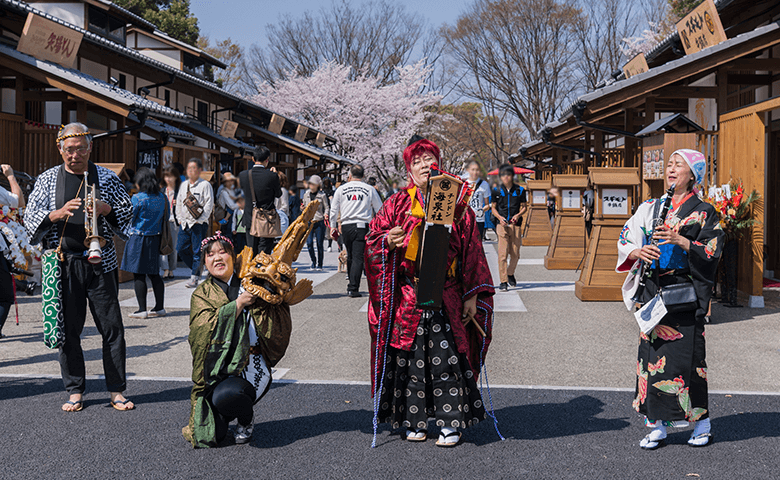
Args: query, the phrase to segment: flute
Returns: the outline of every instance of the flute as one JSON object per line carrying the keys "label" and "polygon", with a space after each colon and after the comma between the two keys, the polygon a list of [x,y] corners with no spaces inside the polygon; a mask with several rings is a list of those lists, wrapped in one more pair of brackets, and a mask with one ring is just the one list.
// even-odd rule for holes
{"label": "flute", "polygon": [[[655,237],[655,231],[657,227],[663,224],[670,208],[672,201],[672,197],[676,185],[672,184],[666,192],[667,197],[662,206],[659,217],[652,219],[652,229],[649,244],[657,246],[658,241]],[[644,292],[646,285],[646,280],[650,273],[650,268],[652,264],[652,261],[643,261],[639,271],[640,281],[637,290],[632,300],[636,303],[641,303],[641,298]]]}

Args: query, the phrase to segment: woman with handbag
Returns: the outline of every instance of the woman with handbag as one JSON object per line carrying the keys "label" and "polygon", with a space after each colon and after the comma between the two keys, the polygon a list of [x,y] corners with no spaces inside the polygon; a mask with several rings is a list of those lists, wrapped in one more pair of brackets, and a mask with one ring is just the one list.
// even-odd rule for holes
{"label": "woman with handbag", "polygon": [[[178,170],[174,167],[168,167],[162,171],[165,184],[163,190],[163,194],[167,197],[170,214],[168,221],[173,245],[176,245],[178,237],[178,222],[176,218],[175,211],[176,200],[181,182]],[[174,272],[177,267],[178,261],[177,251],[174,247],[169,255],[161,255],[161,261],[164,272],[162,279],[174,279]]]}
{"label": "woman with handbag", "polygon": [[[672,196],[644,202],[626,223],[619,237],[617,272],[629,272],[623,287],[624,302],[630,311],[638,304],[649,306],[654,313],[662,299],[666,312],[654,327],[646,326],[640,334],[637,367],[636,397],[633,403],[634,409],[644,416],[645,424],[653,430],[639,443],[641,448],[651,450],[662,446],[667,435],[666,428],[670,426],[680,428],[693,424],[693,432],[688,441],[689,446],[700,447],[710,444],[712,438],[709,414],[704,325],[722,246],[723,233],[717,213],[712,206],[700,200],[693,188],[704,180],[707,160],[699,151],[684,149],[670,155],[666,168],[667,187],[674,186]],[[669,206],[667,215],[663,215],[662,204]],[[639,315],[644,320],[652,317],[648,315]]]}
{"label": "woman with handbag", "polygon": [[[164,308],[164,283],[159,273],[160,267],[160,254],[163,224],[169,220],[170,212],[166,195],[160,192],[158,182],[153,172],[145,167],[138,170],[134,180],[138,193],[132,197],[133,215],[128,233],[129,237],[124,250],[121,269],[134,274],[134,288],[139,307],[137,311],[129,315],[133,318],[144,319],[148,317],[161,317],[166,315]],[[147,313],[147,288],[146,279],[147,275],[151,282],[155,298],[155,307]]]}

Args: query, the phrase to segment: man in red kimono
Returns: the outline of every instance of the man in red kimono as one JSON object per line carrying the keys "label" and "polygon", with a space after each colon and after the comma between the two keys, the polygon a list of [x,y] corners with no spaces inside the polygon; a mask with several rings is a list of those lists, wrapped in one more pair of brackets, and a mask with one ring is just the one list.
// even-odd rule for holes
{"label": "man in red kimono", "polygon": [[402,155],[410,178],[409,186],[390,197],[370,224],[366,242],[365,263],[369,286],[370,303],[368,317],[372,340],[372,376],[374,400],[374,428],[380,422],[389,422],[393,428],[406,427],[406,440],[419,442],[427,440],[427,418],[433,418],[442,431],[436,445],[451,448],[459,443],[461,435],[458,429],[471,426],[486,418],[486,411],[476,382],[491,340],[494,289],[474,215],[466,201],[457,210],[448,245],[448,272],[443,294],[443,308],[437,312],[417,310],[415,285],[424,223],[426,193],[430,171],[439,161],[439,148],[429,140],[415,137]]}

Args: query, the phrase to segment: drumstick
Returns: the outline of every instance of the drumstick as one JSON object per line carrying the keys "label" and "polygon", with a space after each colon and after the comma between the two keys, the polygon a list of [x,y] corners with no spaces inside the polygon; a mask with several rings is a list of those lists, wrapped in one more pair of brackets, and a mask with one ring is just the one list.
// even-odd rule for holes
{"label": "drumstick", "polygon": [[467,317],[468,321],[473,322],[474,326],[483,337],[487,337],[485,332],[472,314],[469,314]]}

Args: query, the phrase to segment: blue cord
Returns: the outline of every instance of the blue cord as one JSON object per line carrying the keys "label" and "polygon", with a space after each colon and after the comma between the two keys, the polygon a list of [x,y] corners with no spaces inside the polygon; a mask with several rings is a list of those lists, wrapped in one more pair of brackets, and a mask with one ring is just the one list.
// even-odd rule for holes
{"label": "blue cord", "polygon": [[[371,448],[376,448],[377,431],[379,422],[378,418],[378,414],[386,369],[387,358],[386,351],[389,342],[391,330],[390,326],[388,325],[385,341],[385,349],[382,360],[383,365],[381,377],[377,378],[378,371],[377,364],[379,358],[380,344],[381,344],[379,336],[381,332],[383,311],[384,311],[384,293],[385,277],[387,258],[385,250],[383,248],[382,257],[383,272],[382,279],[382,286],[380,300],[380,313],[377,334],[377,342],[375,358],[374,386],[379,386],[374,392],[373,436]],[[396,260],[395,262],[396,250],[394,250],[392,257],[393,264],[391,280],[394,288],[395,270]],[[391,319],[394,303],[394,290],[391,295],[391,303],[390,307],[391,315]]]}
{"label": "blue cord", "polygon": [[[494,427],[500,439],[503,441],[505,438],[501,433],[498,427],[498,420],[495,415],[494,406],[487,376],[487,371],[483,356],[485,347],[486,338],[483,337],[482,342],[482,348],[480,352],[480,369],[481,373],[479,385],[480,393],[484,404],[484,398],[482,382],[484,376],[485,386],[487,390],[490,408],[488,415],[493,419]],[[480,300],[479,303],[483,305],[483,307],[476,307],[485,313],[485,327],[487,330],[488,319],[490,319],[491,331],[493,324],[493,315],[492,308],[485,302]]]}

